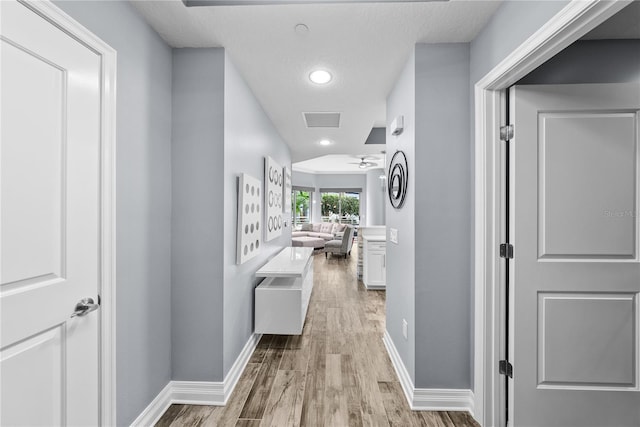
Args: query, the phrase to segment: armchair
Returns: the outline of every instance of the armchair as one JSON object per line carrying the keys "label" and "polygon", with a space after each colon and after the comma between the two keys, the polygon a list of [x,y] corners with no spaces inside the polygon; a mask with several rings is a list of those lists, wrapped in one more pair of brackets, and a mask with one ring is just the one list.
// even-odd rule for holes
{"label": "armchair", "polygon": [[325,256],[326,258],[328,253],[337,254],[344,254],[345,258],[351,252],[351,248],[353,243],[354,229],[351,225],[347,225],[341,238],[328,241],[325,245]]}

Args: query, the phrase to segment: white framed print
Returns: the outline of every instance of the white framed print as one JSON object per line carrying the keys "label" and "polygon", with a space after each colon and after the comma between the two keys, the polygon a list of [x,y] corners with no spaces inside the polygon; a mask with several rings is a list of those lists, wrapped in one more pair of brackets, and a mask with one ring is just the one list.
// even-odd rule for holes
{"label": "white framed print", "polygon": [[238,197],[237,241],[237,258],[236,263],[241,264],[254,257],[260,252],[261,247],[262,211],[262,206],[261,181],[247,174],[241,174],[239,178]]}
{"label": "white framed print", "polygon": [[264,191],[266,210],[265,208],[266,218],[264,225],[265,235],[265,242],[272,240],[278,237],[282,234],[283,222],[283,210],[282,206],[283,202],[283,183],[284,179],[283,168],[268,155],[265,159],[265,191]]}

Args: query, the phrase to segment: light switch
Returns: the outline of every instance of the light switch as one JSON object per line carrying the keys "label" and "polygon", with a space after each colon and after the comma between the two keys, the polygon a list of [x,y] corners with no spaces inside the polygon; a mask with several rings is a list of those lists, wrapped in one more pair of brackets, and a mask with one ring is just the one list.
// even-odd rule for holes
{"label": "light switch", "polygon": [[405,339],[406,341],[408,338],[408,324],[406,320],[404,319],[403,318],[402,325],[402,330],[403,336]]}
{"label": "light switch", "polygon": [[393,243],[398,244],[398,230],[394,228],[390,228],[390,241]]}

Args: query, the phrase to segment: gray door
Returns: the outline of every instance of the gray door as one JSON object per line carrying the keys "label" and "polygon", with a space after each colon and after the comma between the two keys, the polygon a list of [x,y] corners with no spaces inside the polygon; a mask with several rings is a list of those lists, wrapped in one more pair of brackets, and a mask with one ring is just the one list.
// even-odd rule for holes
{"label": "gray door", "polygon": [[517,86],[511,89],[510,116],[516,130],[512,141],[511,206],[512,241],[515,251],[511,275],[510,358],[515,369],[509,392],[510,424],[520,427],[529,426],[587,427],[640,426],[639,351],[639,323],[638,308],[640,291],[638,166],[640,84]]}

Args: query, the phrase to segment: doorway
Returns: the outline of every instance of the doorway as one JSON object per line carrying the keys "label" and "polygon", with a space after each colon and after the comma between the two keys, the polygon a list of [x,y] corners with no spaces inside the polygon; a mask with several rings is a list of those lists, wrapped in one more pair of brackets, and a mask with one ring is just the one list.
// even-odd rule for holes
{"label": "doorway", "polygon": [[504,264],[499,255],[499,247],[503,237],[500,226],[503,222],[502,197],[504,190],[504,172],[501,168],[501,159],[504,153],[498,141],[501,115],[505,106],[501,93],[529,73],[588,32],[625,7],[629,3],[618,3],[574,2],[518,49],[475,85],[476,152],[475,157],[476,184],[475,191],[475,337],[474,381],[475,417],[484,425],[506,426],[503,377],[499,372],[498,361],[503,358],[501,319],[500,284],[506,274]]}

